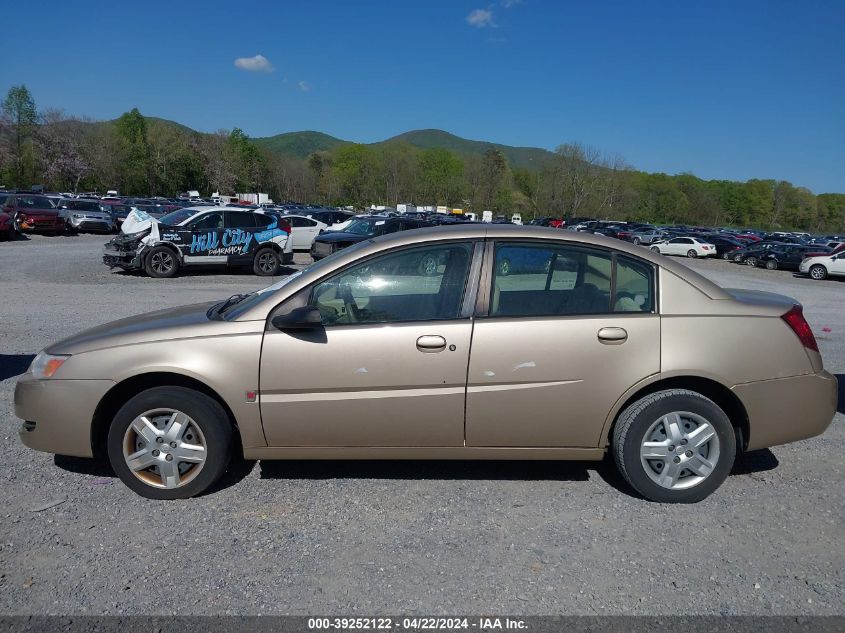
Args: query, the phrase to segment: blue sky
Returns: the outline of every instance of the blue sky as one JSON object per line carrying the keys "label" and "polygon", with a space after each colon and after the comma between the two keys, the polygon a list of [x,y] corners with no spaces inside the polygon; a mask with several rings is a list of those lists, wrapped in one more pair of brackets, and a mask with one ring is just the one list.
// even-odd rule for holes
{"label": "blue sky", "polygon": [[638,169],[742,180],[757,177],[785,179],[819,193],[845,189],[845,0],[695,2],[500,0],[493,2],[454,0],[285,1],[55,2],[9,2],[4,10],[4,31],[0,70],[0,90],[25,82],[41,107],[57,107],[73,114],[108,120],[135,106],[145,114],[172,119],[203,131],[239,126],[253,137],[309,128],[354,141],[374,142],[411,129],[440,128],[467,138],[550,148],[574,140],[623,157]]}

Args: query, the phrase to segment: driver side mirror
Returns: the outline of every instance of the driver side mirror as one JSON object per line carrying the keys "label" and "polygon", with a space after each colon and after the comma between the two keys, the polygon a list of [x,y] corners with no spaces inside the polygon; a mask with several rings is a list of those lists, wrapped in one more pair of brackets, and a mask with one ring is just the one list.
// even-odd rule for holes
{"label": "driver side mirror", "polygon": [[293,330],[304,330],[320,328],[323,324],[322,320],[322,316],[318,308],[314,306],[305,306],[296,308],[285,314],[275,316],[271,321],[273,326],[282,331]]}

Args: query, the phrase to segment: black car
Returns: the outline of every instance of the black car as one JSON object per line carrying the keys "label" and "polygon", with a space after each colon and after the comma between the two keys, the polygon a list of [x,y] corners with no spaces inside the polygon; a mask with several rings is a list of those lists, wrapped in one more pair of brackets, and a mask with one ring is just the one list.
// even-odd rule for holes
{"label": "black car", "polygon": [[[355,217],[354,213],[346,211],[327,209],[317,209],[313,210],[307,209],[307,210],[296,212],[307,217],[310,217],[331,227],[332,225],[342,223]],[[290,213],[294,213],[292,210]]]}
{"label": "black car", "polygon": [[770,270],[781,269],[798,270],[801,261],[811,252],[830,252],[830,249],[811,246],[799,245],[787,245],[780,247],[771,249],[766,253],[759,257],[757,264]]}
{"label": "black car", "polygon": [[773,249],[789,245],[779,242],[760,242],[755,244],[732,252],[732,258],[735,263],[745,263],[751,266],[756,266],[761,256]]}
{"label": "black car", "polygon": [[316,237],[311,249],[312,258],[316,260],[327,256],[341,249],[362,241],[390,233],[401,231],[433,226],[432,222],[397,217],[375,216],[367,216],[356,219],[344,231],[332,231],[326,232]]}
{"label": "black car", "polygon": [[709,234],[702,236],[705,240],[716,247],[717,255],[726,260],[732,259],[735,252],[742,250],[744,246],[742,242],[727,235],[721,234]]}

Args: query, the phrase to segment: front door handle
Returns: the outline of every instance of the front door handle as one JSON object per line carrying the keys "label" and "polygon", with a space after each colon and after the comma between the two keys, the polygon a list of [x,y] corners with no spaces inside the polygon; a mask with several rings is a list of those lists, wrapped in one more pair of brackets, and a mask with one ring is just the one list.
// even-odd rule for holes
{"label": "front door handle", "polygon": [[436,352],[445,349],[446,345],[446,340],[444,337],[437,335],[425,335],[419,337],[416,342],[417,348],[423,352]]}
{"label": "front door handle", "polygon": [[625,329],[618,327],[604,327],[599,330],[597,334],[599,340],[604,343],[615,344],[619,344],[627,340],[628,334]]}

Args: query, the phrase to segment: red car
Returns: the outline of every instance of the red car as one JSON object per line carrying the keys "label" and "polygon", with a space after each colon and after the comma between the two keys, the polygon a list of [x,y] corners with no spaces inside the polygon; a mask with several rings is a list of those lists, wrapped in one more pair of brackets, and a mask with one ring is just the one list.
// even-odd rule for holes
{"label": "red car", "polygon": [[3,211],[11,216],[12,226],[17,232],[55,234],[64,233],[66,229],[65,219],[59,216],[59,211],[55,209],[48,198],[42,195],[22,194],[9,194],[4,203]]}
{"label": "red car", "polygon": [[13,237],[13,233],[12,220],[11,215],[5,212],[0,212],[0,240],[9,240]]}

